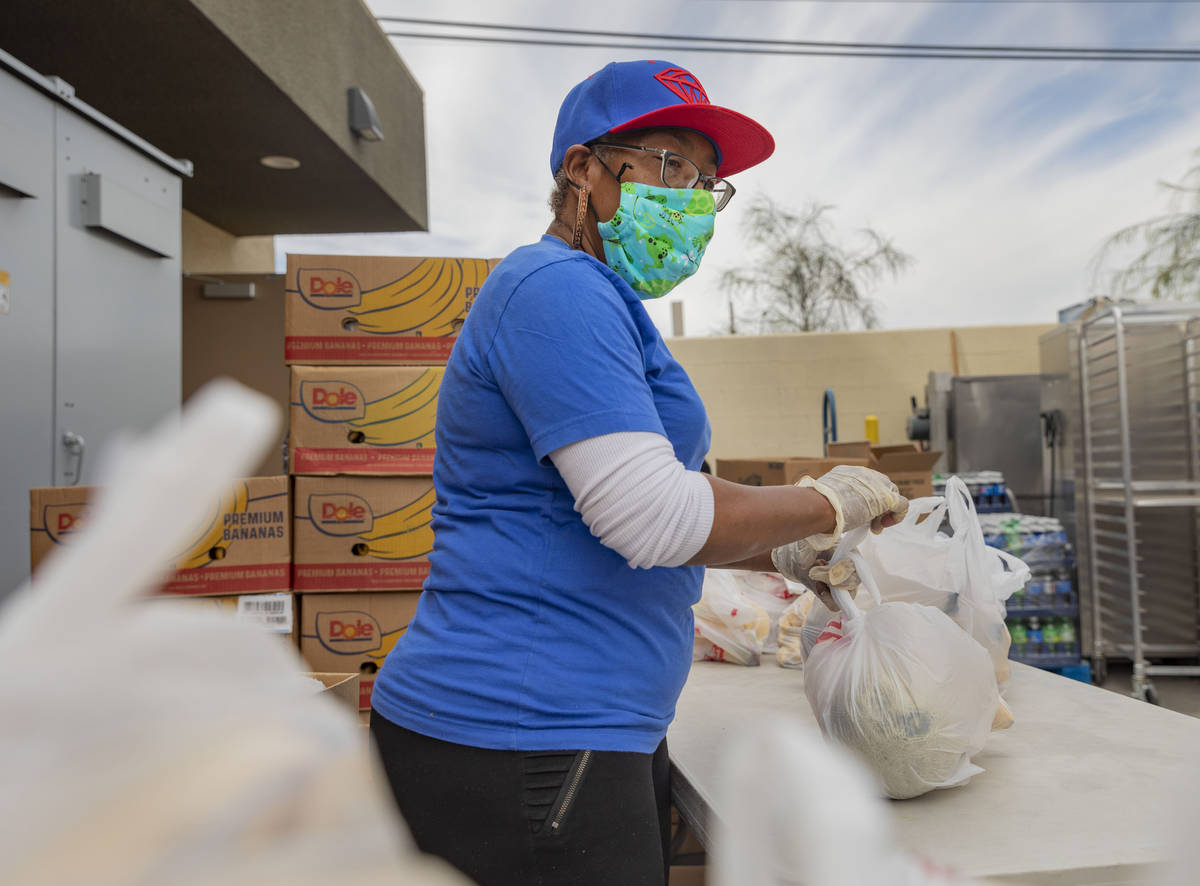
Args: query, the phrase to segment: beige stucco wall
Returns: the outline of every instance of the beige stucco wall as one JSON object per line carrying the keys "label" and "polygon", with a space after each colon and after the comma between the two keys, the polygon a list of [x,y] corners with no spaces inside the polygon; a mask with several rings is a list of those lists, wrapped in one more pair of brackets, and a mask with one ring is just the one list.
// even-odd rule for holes
{"label": "beige stucco wall", "polygon": [[1038,373],[1038,337],[1052,326],[1041,324],[912,330],[670,339],[669,347],[688,372],[706,404],[713,430],[710,458],[754,456],[821,455],[821,408],[824,389],[833,388],[837,403],[839,440],[864,439],[864,418],[871,413],[879,417],[881,443],[903,443],[913,395],[924,405],[924,389],[931,371],[956,372],[961,375]]}
{"label": "beige stucco wall", "polygon": [[184,209],[182,215],[182,273],[187,274],[268,274],[274,272],[274,236],[235,236]]}
{"label": "beige stucco wall", "polygon": [[252,299],[209,299],[202,296],[204,281],[185,277],[182,283],[182,397],[185,402],[203,385],[218,377],[231,378],[270,397],[279,406],[281,426],[278,437],[265,453],[251,476],[275,475],[282,472],[283,461],[281,447],[285,434],[283,427],[290,398],[290,372],[284,361],[284,281],[281,275],[225,275],[225,282],[248,282],[256,284],[256,296]]}

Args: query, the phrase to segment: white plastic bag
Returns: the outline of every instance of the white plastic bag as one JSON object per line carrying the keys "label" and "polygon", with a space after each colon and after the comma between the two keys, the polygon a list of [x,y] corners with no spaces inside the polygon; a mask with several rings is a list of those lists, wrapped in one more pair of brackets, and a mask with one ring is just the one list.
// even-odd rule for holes
{"label": "white plastic bag", "polygon": [[740,581],[735,570],[706,569],[701,600],[693,606],[695,637],[693,660],[723,661],[748,666],[758,666],[770,632],[771,620],[766,610],[753,600]]}
{"label": "white plastic bag", "polygon": [[714,789],[719,816],[714,816],[709,881],[713,886],[963,886],[973,882],[904,851],[897,843],[892,826],[891,811],[875,790],[871,775],[848,752],[822,741],[810,725],[794,717],[775,715],[749,729],[733,732],[720,754]]}
{"label": "white plastic bag", "polygon": [[777,651],[780,616],[798,596],[806,590],[802,585],[791,583],[780,574],[738,570],[724,570],[728,575],[732,576],[738,587],[750,601],[766,612],[770,622],[770,629],[762,650],[766,654],[773,654]]}
{"label": "white plastic bag", "polygon": [[173,555],[218,491],[252,468],[274,436],[274,409],[267,398],[227,383],[196,394],[180,421],[168,420],[147,439],[131,441],[115,461],[77,542],[48,558],[35,581],[8,597],[0,612],[0,786],[0,882],[10,886],[68,883],[190,886],[204,884],[465,884],[447,864],[419,854],[370,755],[363,730],[349,711],[305,683],[299,655],[272,636],[200,609],[145,605],[136,599],[159,587]]}
{"label": "white plastic bag", "polygon": [[802,668],[809,653],[828,622],[834,617],[834,613],[826,607],[813,591],[807,589],[791,603],[779,618],[777,662],[783,668]]}
{"label": "white plastic bag", "polygon": [[[857,551],[846,554],[841,546],[834,558],[853,557],[863,588],[878,604],[864,611],[844,590],[832,590],[842,615],[830,620],[805,661],[805,692],[823,732],[856,752],[878,776],[884,793],[895,799],[913,798],[934,789],[958,786],[982,770],[970,761],[982,748],[1001,704],[991,662],[984,648],[935,607],[901,602],[883,602],[869,565]],[[843,542],[850,549],[862,534],[849,532]]]}
{"label": "white plastic bag", "polygon": [[[885,600],[925,604],[943,611],[987,650],[1001,691],[1006,688],[1010,675],[1008,656],[1011,640],[1006,626],[1004,601],[1029,580],[1029,568],[1016,557],[986,545],[970,493],[962,479],[953,476],[947,483],[945,499],[935,497],[913,500],[903,522],[877,535],[869,535],[858,548],[875,576]],[[938,532],[944,516],[949,518],[953,536]]]}

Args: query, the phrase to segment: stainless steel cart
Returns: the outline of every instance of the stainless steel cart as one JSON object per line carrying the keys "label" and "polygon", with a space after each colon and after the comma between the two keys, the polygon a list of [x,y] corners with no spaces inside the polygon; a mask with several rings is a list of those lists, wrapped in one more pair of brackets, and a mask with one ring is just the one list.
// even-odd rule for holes
{"label": "stainless steel cart", "polygon": [[1200,657],[1199,577],[1197,552],[1200,481],[1198,406],[1200,399],[1200,307],[1143,305],[1127,307],[1113,306],[1082,322],[1079,341],[1083,458],[1083,519],[1078,531],[1086,593],[1090,593],[1092,662],[1102,679],[1108,657],[1128,657],[1133,664],[1132,693],[1145,701],[1157,701],[1151,676],[1200,676],[1200,665],[1149,663]]}

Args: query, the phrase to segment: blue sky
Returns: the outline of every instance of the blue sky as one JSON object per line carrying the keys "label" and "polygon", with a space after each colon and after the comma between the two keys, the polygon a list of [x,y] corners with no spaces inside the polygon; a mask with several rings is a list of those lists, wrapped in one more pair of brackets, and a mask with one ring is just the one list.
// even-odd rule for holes
{"label": "blue sky", "polygon": [[[1200,156],[1200,63],[946,61],[777,57],[689,52],[500,46],[399,38],[393,44],[425,92],[430,232],[278,237],[277,253],[318,252],[417,255],[498,256],[541,235],[548,223],[549,146],[558,105],[570,87],[614,58],[665,57],[690,69],[703,82],[712,101],[754,116],[774,133],[778,148],[771,160],[737,177],[738,196],[718,218],[717,233],[698,274],[649,310],[665,332],[669,323],[669,299],[684,301],[688,335],[716,332],[726,313],[726,297],[717,284],[721,270],[745,263],[740,211],[758,191],[789,207],[815,200],[836,206],[831,219],[849,241],[861,227],[872,226],[916,259],[909,272],[873,290],[884,326],[891,328],[994,323],[1053,322],[1057,309],[1095,293],[1092,262],[1108,234],[1168,208],[1159,180],[1178,180]],[[619,0],[587,6],[540,0],[442,2],[435,7],[413,0],[367,0],[375,14],[638,32],[853,41],[1149,47],[1200,47],[1200,3],[989,2],[803,2],[799,0]]]}

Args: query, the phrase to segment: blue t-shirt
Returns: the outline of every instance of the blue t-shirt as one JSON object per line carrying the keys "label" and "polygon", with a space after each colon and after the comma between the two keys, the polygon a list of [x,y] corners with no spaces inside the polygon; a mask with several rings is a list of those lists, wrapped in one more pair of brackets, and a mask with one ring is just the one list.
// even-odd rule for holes
{"label": "blue t-shirt", "polygon": [[593,535],[574,509],[574,498],[547,455],[561,446],[599,435],[630,430],[665,434],[684,466],[696,471],[709,447],[710,429],[702,402],[682,367],[671,355],[634,291],[603,263],[549,235],[508,255],[486,279],[455,345],[440,390],[436,428],[434,552],[416,615],[378,674],[371,703],[388,721],[435,738],[469,746],[516,750],[596,749],[651,753],[665,735],[690,666],[694,633],[691,606],[699,599],[704,567],[635,569]]}

